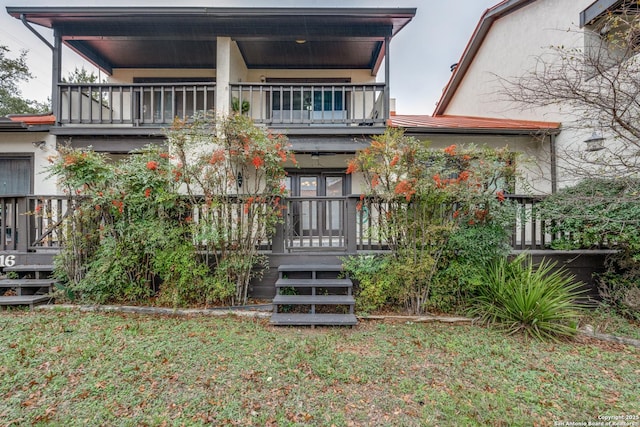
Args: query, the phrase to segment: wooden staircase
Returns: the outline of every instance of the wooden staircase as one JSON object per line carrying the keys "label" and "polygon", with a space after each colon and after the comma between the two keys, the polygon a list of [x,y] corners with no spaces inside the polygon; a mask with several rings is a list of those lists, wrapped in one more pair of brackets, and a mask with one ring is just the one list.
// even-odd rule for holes
{"label": "wooden staircase", "polygon": [[271,320],[271,324],[278,325],[309,325],[352,326],[358,324],[354,312],[355,301],[352,292],[353,284],[349,278],[340,278],[342,271],[342,265],[310,265],[279,265],[278,270],[278,278],[275,285],[276,289],[276,294],[272,302],[274,311]]}
{"label": "wooden staircase", "polygon": [[14,278],[4,278],[0,279],[0,309],[4,309],[8,306],[17,306],[28,305],[32,310],[35,305],[46,303],[52,300],[51,294],[53,290],[54,281],[51,277],[53,270],[53,265],[35,265],[17,265],[3,268],[4,274],[13,273],[18,277]]}

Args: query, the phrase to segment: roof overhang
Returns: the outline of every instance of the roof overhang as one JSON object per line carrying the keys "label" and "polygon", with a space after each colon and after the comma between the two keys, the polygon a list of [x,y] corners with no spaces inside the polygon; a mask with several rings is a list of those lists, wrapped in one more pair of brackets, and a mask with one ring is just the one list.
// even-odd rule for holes
{"label": "roof overhang", "polygon": [[5,132],[19,132],[26,131],[47,132],[54,123],[56,118],[50,114],[38,114],[34,115],[26,114],[21,115],[10,115],[6,117],[0,117],[0,131]]}
{"label": "roof overhang", "polygon": [[440,115],[444,114],[449,103],[453,97],[458,87],[464,78],[470,66],[484,41],[494,22],[498,19],[532,3],[537,0],[506,0],[486,10],[482,16],[451,76],[434,111],[434,115]]}
{"label": "roof overhang", "polygon": [[389,119],[389,126],[403,128],[409,133],[416,134],[454,134],[458,135],[473,134],[514,135],[554,135],[561,132],[561,124],[557,122],[549,122],[493,118],[458,116],[447,115],[441,116],[415,115],[396,115]]}
{"label": "roof overhang", "polygon": [[[394,36],[415,17],[416,8],[239,8],[171,7],[7,7],[8,14],[16,18],[57,31],[65,44],[85,58],[109,73],[115,68],[216,68],[216,37],[222,36],[230,37],[237,42],[248,68],[347,69],[368,69],[375,73],[382,62],[385,40]],[[334,47],[340,42],[340,50]]]}
{"label": "roof overhang", "polygon": [[591,23],[605,13],[611,10],[616,8],[625,3],[625,0],[597,0],[592,4],[580,13],[580,27],[583,27]]}

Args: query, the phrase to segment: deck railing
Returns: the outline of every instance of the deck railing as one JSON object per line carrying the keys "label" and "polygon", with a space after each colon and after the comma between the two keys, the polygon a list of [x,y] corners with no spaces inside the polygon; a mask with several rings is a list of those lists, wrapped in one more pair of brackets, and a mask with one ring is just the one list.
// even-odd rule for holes
{"label": "deck railing", "polygon": [[249,115],[255,122],[275,126],[298,125],[302,126],[317,125],[384,126],[389,115],[384,109],[385,83],[359,84],[344,84],[338,83],[316,84],[290,83],[242,83],[231,85],[231,105],[233,110]]}
{"label": "deck railing", "polygon": [[[286,198],[283,223],[272,238],[260,243],[260,249],[280,253],[307,250],[327,250],[348,252],[387,250],[388,246],[381,232],[382,216],[386,210],[383,202],[367,199],[361,200],[359,196],[340,197],[292,197]],[[57,249],[62,245],[63,239],[61,224],[68,213],[69,202],[67,196],[22,196],[0,196],[0,251],[24,251],[40,249]],[[511,195],[506,198],[516,201],[518,208],[511,235],[511,245],[514,250],[549,249],[553,241],[561,236],[551,235],[545,228],[546,224],[540,218],[535,206],[544,198],[540,196]],[[209,214],[200,207],[194,207],[191,214],[196,222],[200,216]],[[243,205],[238,202],[236,207],[238,217],[243,215]]]}
{"label": "deck railing", "polygon": [[65,124],[130,125],[134,126],[157,125],[170,125],[175,118],[187,119],[196,113],[215,109],[215,83],[196,83],[162,84],[132,83],[128,84],[86,84],[58,83],[59,99],[59,122]]}

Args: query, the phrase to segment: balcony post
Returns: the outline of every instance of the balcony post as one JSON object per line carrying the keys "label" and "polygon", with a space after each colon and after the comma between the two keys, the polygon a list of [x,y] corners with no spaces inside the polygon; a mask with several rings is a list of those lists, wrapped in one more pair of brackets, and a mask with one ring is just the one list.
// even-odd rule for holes
{"label": "balcony post", "polygon": [[52,86],[51,105],[53,114],[57,124],[60,120],[60,88],[58,86],[62,79],[62,45],[60,31],[59,29],[54,29],[54,42],[52,52]]}
{"label": "balcony post", "polygon": [[231,57],[232,41],[230,37],[217,37],[216,70],[216,111],[218,115],[227,116],[231,110],[230,106],[231,102],[230,86],[231,68]]}
{"label": "balcony post", "polygon": [[[391,37],[386,35],[384,44],[385,48],[385,91],[383,99],[383,116],[385,119],[390,117],[390,43]],[[386,119],[385,122],[386,125]]]}
{"label": "balcony post", "polygon": [[351,195],[346,198],[345,215],[345,234],[347,250],[347,254],[357,254],[357,211],[356,206],[360,196]]}

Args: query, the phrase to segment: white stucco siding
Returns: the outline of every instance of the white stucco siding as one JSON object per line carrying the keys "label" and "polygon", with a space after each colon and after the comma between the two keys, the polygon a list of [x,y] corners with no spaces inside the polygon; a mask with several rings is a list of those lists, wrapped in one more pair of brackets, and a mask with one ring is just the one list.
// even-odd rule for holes
{"label": "white stucco siding", "polygon": [[[495,21],[478,51],[467,72],[445,110],[444,114],[558,122],[562,122],[562,130],[556,140],[558,156],[558,188],[575,183],[575,177],[569,170],[565,161],[566,153],[577,150],[581,150],[585,139],[591,134],[591,130],[576,128],[573,124],[574,119],[567,108],[559,105],[531,108],[508,101],[504,95],[500,78],[512,81],[534,70],[538,59],[543,57],[545,61],[557,61],[558,57],[553,55],[552,46],[562,46],[566,49],[584,49],[584,33],[579,27],[579,13],[591,4],[593,0],[538,0]],[[548,155],[533,159],[537,167],[549,170]],[[544,151],[548,154],[548,144]]]}
{"label": "white stucco siding", "polygon": [[537,57],[551,54],[551,46],[560,46],[583,49],[584,43],[584,36],[578,25],[580,12],[590,4],[593,0],[538,0],[495,21],[489,31],[456,92],[446,109],[446,114],[549,121],[557,121],[564,118],[557,108],[524,109],[505,100],[501,94],[502,88],[498,77],[513,80],[535,69]]}

